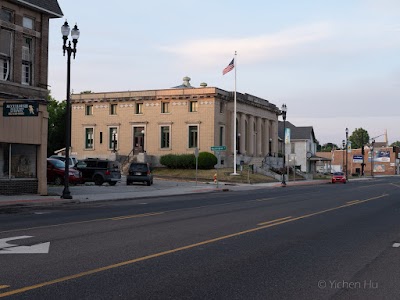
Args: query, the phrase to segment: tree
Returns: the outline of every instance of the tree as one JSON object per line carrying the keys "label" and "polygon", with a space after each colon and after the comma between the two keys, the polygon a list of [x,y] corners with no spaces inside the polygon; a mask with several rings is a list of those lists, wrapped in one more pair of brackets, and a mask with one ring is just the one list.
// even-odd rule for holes
{"label": "tree", "polygon": [[400,147],[400,141],[397,141],[393,143],[389,146],[392,147],[396,147],[394,146],[399,147]]}
{"label": "tree", "polygon": [[340,147],[339,148],[336,144],[332,143],[327,143],[323,145],[322,144],[320,151],[323,152],[330,152],[335,149],[339,149]]}
{"label": "tree", "polygon": [[351,136],[349,137],[349,141],[351,141],[351,147],[354,149],[362,148],[365,145],[369,143],[369,139],[370,139],[368,132],[365,129],[361,128],[356,128],[353,132]]}
{"label": "tree", "polygon": [[53,155],[54,151],[65,147],[65,137],[66,127],[65,129],[66,121],[66,101],[59,103],[49,94],[48,99],[47,109],[49,114],[48,127],[48,143],[47,152],[48,156]]}

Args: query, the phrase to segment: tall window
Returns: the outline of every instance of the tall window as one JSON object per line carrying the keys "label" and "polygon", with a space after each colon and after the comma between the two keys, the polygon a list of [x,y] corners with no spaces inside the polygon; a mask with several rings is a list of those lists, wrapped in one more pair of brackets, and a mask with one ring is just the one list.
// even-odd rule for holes
{"label": "tall window", "polygon": [[33,41],[31,38],[25,37],[23,38],[22,53],[22,76],[21,83],[27,85],[32,85],[32,79],[33,57]]}
{"label": "tall window", "polygon": [[34,29],[34,20],[32,18],[26,17],[24,15],[23,20],[23,27],[31,29]]}
{"label": "tall window", "polygon": [[118,141],[118,134],[117,127],[109,127],[109,149],[114,149],[114,142],[115,144],[115,149],[117,149]]}
{"label": "tall window", "polygon": [[169,113],[169,103],[167,102],[162,102],[161,107],[161,112],[164,113]]}
{"label": "tall window", "polygon": [[117,113],[117,104],[111,104],[110,107],[110,115],[116,115]]}
{"label": "tall window", "polygon": [[85,115],[93,115],[93,105],[86,105],[85,110]]}
{"label": "tall window", "polygon": [[168,126],[161,126],[161,149],[170,148],[170,127]]}
{"label": "tall window", "polygon": [[92,128],[85,128],[85,149],[94,149],[94,137],[93,132],[94,134],[94,129]]}
{"label": "tall window", "polygon": [[143,114],[143,103],[136,103],[136,114]]}
{"label": "tall window", "polygon": [[0,11],[0,20],[12,23],[13,19],[13,12],[9,10],[2,8]]}
{"label": "tall window", "polygon": [[291,154],[295,154],[295,143],[291,143]]}
{"label": "tall window", "polygon": [[189,148],[194,148],[198,147],[198,126],[189,126],[189,133],[188,131],[189,139],[188,144]]}
{"label": "tall window", "polygon": [[11,54],[12,32],[4,29],[0,28],[0,80],[10,80],[11,66]]}
{"label": "tall window", "polygon": [[198,110],[198,102],[196,101],[190,101],[189,107],[189,111],[192,112],[197,112]]}
{"label": "tall window", "polygon": [[219,131],[219,144],[220,146],[224,146],[224,126],[220,126]]}
{"label": "tall window", "polygon": [[221,100],[219,103],[219,112],[222,113],[224,112],[224,102]]}

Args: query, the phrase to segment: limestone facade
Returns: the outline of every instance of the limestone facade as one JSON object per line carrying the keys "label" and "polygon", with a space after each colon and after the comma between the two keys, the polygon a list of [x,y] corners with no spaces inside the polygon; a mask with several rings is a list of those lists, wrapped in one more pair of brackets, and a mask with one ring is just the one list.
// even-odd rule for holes
{"label": "limestone facade", "polygon": [[[211,146],[226,146],[226,150],[220,153],[224,165],[228,166],[233,165],[233,147],[234,93],[213,87],[201,87],[199,88],[176,88],[156,90],[78,94],[72,94],[71,99],[71,116],[72,132],[71,139],[72,153],[79,159],[90,157],[109,158],[113,156],[114,148],[118,156],[124,156],[145,152],[153,164],[157,165],[160,156],[167,154],[174,154],[193,153],[197,146],[200,152],[211,152]],[[278,153],[278,116],[281,112],[275,105],[264,99],[247,94],[237,93],[237,150],[241,157],[263,157],[270,153]]]}

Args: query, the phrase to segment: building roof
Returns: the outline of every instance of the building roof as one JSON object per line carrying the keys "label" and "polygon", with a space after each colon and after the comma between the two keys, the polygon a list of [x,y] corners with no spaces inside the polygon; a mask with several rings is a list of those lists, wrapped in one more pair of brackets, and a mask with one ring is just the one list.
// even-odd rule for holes
{"label": "building roof", "polygon": [[24,6],[32,8],[30,9],[36,10],[49,15],[49,16],[54,18],[57,17],[62,17],[63,15],[62,11],[59,5],[57,0],[11,0],[14,2],[19,3],[17,4]]}
{"label": "building roof", "polygon": [[[285,127],[290,129],[290,139],[293,140],[309,140],[311,137],[315,143],[316,141],[314,131],[312,126],[301,127],[297,127],[291,123],[287,121],[285,123]],[[278,126],[278,135],[283,141],[284,135],[283,121],[279,121]]]}

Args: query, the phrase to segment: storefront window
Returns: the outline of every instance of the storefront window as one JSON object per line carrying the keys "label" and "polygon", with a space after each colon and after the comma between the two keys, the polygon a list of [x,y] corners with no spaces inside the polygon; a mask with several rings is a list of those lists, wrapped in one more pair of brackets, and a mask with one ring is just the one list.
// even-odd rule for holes
{"label": "storefront window", "polygon": [[36,159],[37,155],[37,146],[33,145],[19,144],[14,144],[0,143],[0,178],[6,179],[19,178],[37,178],[37,163]]}

